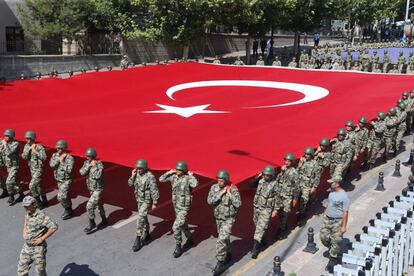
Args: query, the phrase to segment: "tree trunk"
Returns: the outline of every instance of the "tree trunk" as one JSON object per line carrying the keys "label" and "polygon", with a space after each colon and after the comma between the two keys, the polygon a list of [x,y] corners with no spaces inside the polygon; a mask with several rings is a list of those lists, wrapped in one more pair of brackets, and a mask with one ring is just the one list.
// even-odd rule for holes
{"label": "tree trunk", "polygon": [[251,45],[250,47],[251,43],[251,39],[250,34],[247,39],[246,46],[246,64],[249,65],[251,64],[251,56],[250,51]]}
{"label": "tree trunk", "polygon": [[297,31],[295,31],[294,40],[294,49],[293,54],[294,52],[294,57],[297,58],[298,56],[299,49],[300,45],[300,39],[299,32]]}
{"label": "tree trunk", "polygon": [[190,46],[187,44],[188,45],[184,45],[183,48],[183,54],[182,56],[183,60],[187,60],[189,55],[189,50]]}

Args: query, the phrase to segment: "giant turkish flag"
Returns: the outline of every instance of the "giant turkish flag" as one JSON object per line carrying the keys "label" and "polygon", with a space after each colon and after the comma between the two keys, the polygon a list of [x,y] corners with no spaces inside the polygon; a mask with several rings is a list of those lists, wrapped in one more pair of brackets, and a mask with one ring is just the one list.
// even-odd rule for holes
{"label": "giant turkish flag", "polygon": [[175,64],[139,67],[121,71],[85,73],[68,79],[44,79],[37,81],[19,81],[0,84],[0,129],[15,128],[18,140],[24,140],[24,131],[36,130],[39,142],[53,148],[57,139],[66,139],[73,154],[82,156],[87,147],[95,147],[101,160],[132,167],[137,159],[147,159],[151,168],[160,170],[172,168],[178,160],[187,160],[190,170],[200,175],[213,178],[219,169],[228,169],[234,183],[238,183],[256,174],[267,164],[280,165],[286,153],[291,152],[299,156],[306,146],[317,146],[321,137],[332,137],[347,120],[356,120],[363,115],[370,119],[375,117],[378,111],[387,111],[389,107],[394,106],[401,93],[414,87],[414,76],[345,72],[336,72],[253,66],[243,67],[194,63],[175,63]]}

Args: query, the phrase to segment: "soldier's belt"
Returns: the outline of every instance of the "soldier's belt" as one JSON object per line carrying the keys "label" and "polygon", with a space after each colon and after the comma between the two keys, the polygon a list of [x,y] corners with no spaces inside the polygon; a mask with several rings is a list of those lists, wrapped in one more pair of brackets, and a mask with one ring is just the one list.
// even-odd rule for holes
{"label": "soldier's belt", "polygon": [[327,216],[325,217],[329,220],[341,220],[342,218],[343,217],[335,218]]}

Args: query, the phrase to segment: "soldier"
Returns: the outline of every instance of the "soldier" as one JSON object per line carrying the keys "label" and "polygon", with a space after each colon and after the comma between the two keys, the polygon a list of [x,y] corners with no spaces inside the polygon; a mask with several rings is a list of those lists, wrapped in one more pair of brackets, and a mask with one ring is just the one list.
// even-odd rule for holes
{"label": "soldier", "polygon": [[384,142],[384,138],[383,136],[386,129],[387,128],[385,122],[386,114],[383,112],[378,112],[377,119],[376,121],[372,121],[371,124],[372,129],[369,135],[367,146],[368,157],[369,169],[372,169],[376,161],[379,150],[380,151],[382,143]]}
{"label": "soldier", "polygon": [[359,62],[357,61],[356,60],[350,70],[355,71],[361,71],[361,67]]}
{"label": "soldier", "polygon": [[409,53],[408,64],[410,65],[414,65],[414,53],[412,52]]}
{"label": "soldier", "polygon": [[397,129],[395,139],[395,148],[394,157],[396,154],[401,146],[401,140],[407,129],[407,123],[406,125],[407,116],[407,112],[405,111],[406,107],[406,105],[403,101],[397,105]]}
{"label": "soldier", "polygon": [[257,59],[256,65],[260,66],[264,66],[265,65],[264,62],[263,58],[260,54],[258,61]]}
{"label": "soldier", "polygon": [[363,167],[367,169],[368,163],[367,165],[368,160],[368,156],[366,148],[367,148],[368,139],[369,135],[369,131],[366,125],[368,122],[366,118],[367,117],[362,116],[358,121],[358,125],[355,129],[355,136],[356,146],[355,155],[357,158],[360,154],[364,154]]}
{"label": "soldier", "polygon": [[331,178],[338,177],[344,178],[343,177],[350,163],[354,152],[353,148],[350,144],[348,139],[345,139],[347,133],[345,129],[342,128],[337,131],[337,138],[332,139],[333,145],[332,144],[331,157],[330,172]]}
{"label": "soldier", "polygon": [[135,168],[131,171],[131,176],[128,181],[128,186],[134,187],[135,193],[138,209],[137,227],[136,234],[136,239],[132,248],[135,253],[140,250],[144,244],[144,242],[150,242],[150,236],[149,232],[150,226],[148,220],[148,213],[150,206],[152,211],[156,208],[159,197],[159,192],[154,175],[148,170],[148,165],[146,160],[138,160],[135,165]]}
{"label": "soldier", "polygon": [[292,58],[292,60],[288,65],[288,67],[293,68],[297,68],[297,64],[295,58]]}
{"label": "soldier", "polygon": [[414,118],[414,94],[413,92],[409,92],[409,97],[408,97],[406,102],[407,106],[407,133],[408,135],[411,134],[413,128]]}
{"label": "soldier", "polygon": [[234,61],[233,65],[237,65],[240,66],[244,65],[244,62],[239,58],[241,57],[237,56],[235,62]]}
{"label": "soldier", "polygon": [[27,160],[31,175],[31,179],[29,184],[29,188],[31,195],[35,198],[38,208],[42,209],[48,205],[48,201],[43,189],[42,184],[42,180],[44,164],[47,158],[46,153],[44,147],[40,144],[36,143],[36,133],[33,131],[28,131],[25,133],[26,143],[23,150],[22,157],[25,160]]}
{"label": "soldier", "polygon": [[19,257],[17,272],[17,276],[24,276],[28,275],[32,263],[34,262],[37,275],[46,275],[46,259],[47,245],[46,240],[56,232],[58,228],[58,226],[52,219],[37,208],[35,199],[31,196],[26,196],[23,200],[22,204],[25,210],[25,219],[23,227],[23,237],[25,241]]}
{"label": "soldier", "polygon": [[[348,172],[351,170],[352,162],[357,160],[358,155],[359,153],[357,147],[358,147],[357,142],[357,137],[355,130],[355,126],[353,122],[351,121],[347,121],[345,124],[345,128],[347,133],[346,138],[349,142],[349,144],[352,150],[352,157],[350,165],[348,167]],[[345,178],[345,176],[342,177]]]}
{"label": "soldier", "polygon": [[274,167],[269,165],[264,168],[260,174],[256,177],[256,181],[258,181],[258,184],[255,196],[253,202],[253,208],[254,206],[253,215],[253,221],[255,225],[254,242],[252,253],[252,258],[256,259],[259,253],[260,248],[264,245],[264,234],[267,229],[270,218],[275,216],[274,207],[274,203],[276,191],[275,171]]}
{"label": "soldier", "polygon": [[297,171],[294,166],[295,157],[292,153],[288,153],[284,158],[285,162],[281,169],[281,172],[277,175],[276,180],[276,191],[277,191],[275,199],[275,216],[278,212],[280,215],[280,221],[279,225],[278,234],[280,238],[285,238],[288,233],[287,224],[288,216],[291,210],[292,202],[293,199],[293,206],[296,205],[299,194],[298,185],[298,176]]}
{"label": "soldier", "polygon": [[61,217],[64,220],[70,219],[74,213],[72,209],[72,203],[69,194],[72,182],[72,174],[74,163],[74,158],[69,154],[67,149],[69,144],[64,140],[58,140],[56,143],[56,147],[57,151],[52,156],[49,163],[50,167],[54,170],[54,176],[57,183],[58,191],[57,198],[60,203],[65,210]]}
{"label": "soldier", "polygon": [[388,51],[386,50],[384,50],[383,63],[383,67],[382,69],[384,73],[388,73],[388,69],[390,63],[391,65],[391,59],[388,54]]}
{"label": "soldier", "polygon": [[213,64],[221,64],[221,62],[218,56],[216,55],[213,61]]}
{"label": "soldier", "polygon": [[321,139],[320,144],[315,153],[315,159],[319,165],[320,171],[319,177],[320,177],[324,170],[330,165],[331,159],[331,154],[329,151],[330,141],[328,138],[325,138]]}
{"label": "soldier", "polygon": [[378,64],[379,62],[379,56],[376,50],[373,51],[372,62],[374,64]]}
{"label": "soldier", "polygon": [[404,55],[403,56],[403,51],[400,51],[398,59],[398,72],[402,73],[404,66],[406,61]]}
{"label": "soldier", "polygon": [[392,67],[392,69],[387,72],[390,74],[399,74],[400,72],[398,70],[397,64],[393,64]]}
{"label": "soldier", "polygon": [[[5,166],[7,170],[7,177],[6,182],[7,194],[9,197],[8,202],[10,206],[22,201],[24,197],[21,185],[18,178],[19,164],[19,142],[14,140],[15,135],[15,131],[12,129],[6,129],[4,133],[4,139],[0,142],[2,142],[1,151],[1,156]],[[19,195],[15,200],[14,195],[18,193]]]}
{"label": "soldier", "polygon": [[368,50],[365,50],[363,54],[362,54],[360,59],[362,67],[361,65],[361,71],[363,71],[367,72],[369,68],[370,63],[370,59],[368,54]]}
{"label": "soldier", "polygon": [[120,63],[120,67],[123,68],[127,68],[129,64],[129,61],[127,56],[125,55],[123,55],[123,56]]}
{"label": "soldier", "polygon": [[[187,216],[192,204],[192,190],[198,186],[198,182],[191,171],[188,171],[188,164],[184,161],[180,161],[176,164],[176,168],[169,171],[160,176],[159,181],[164,183],[166,182],[170,182],[172,186],[172,199],[176,218],[173,225],[173,232],[176,243],[176,247],[173,253],[174,258],[179,258],[182,254],[184,249],[190,248],[193,244],[193,239],[187,223]],[[182,232],[186,236],[187,240],[183,247],[181,246],[182,240]]]}
{"label": "soldier", "polygon": [[315,150],[311,147],[307,147],[304,152],[304,157],[301,157],[297,170],[298,176],[298,185],[300,192],[299,218],[299,225],[303,227],[306,217],[306,211],[310,198],[313,196],[319,185],[320,177],[320,168],[317,161],[314,158]]}
{"label": "soldier", "polygon": [[281,62],[278,58],[278,56],[275,56],[275,58],[272,64],[272,66],[282,66]]}
{"label": "soldier", "polygon": [[[90,197],[87,204],[86,208],[88,213],[89,223],[84,230],[85,234],[90,234],[96,230],[105,226],[108,224],[103,205],[101,197],[104,189],[104,182],[103,173],[104,167],[102,162],[97,159],[97,151],[93,148],[89,148],[85,151],[85,155],[87,158],[84,163],[80,170],[80,174],[87,177],[86,181],[88,189],[90,193]],[[102,220],[97,226],[95,220],[95,210],[97,207]]]}
{"label": "soldier", "polygon": [[389,109],[389,113],[387,117],[385,119],[386,130],[384,132],[385,149],[384,154],[384,161],[386,162],[387,158],[392,150],[394,150],[394,155],[396,155],[396,151],[394,141],[395,143],[395,136],[397,129],[398,121],[396,108],[393,107]]}
{"label": "soldier", "polygon": [[347,231],[348,213],[350,205],[350,201],[345,191],[341,187],[342,179],[338,176],[336,176],[327,181],[331,184],[331,191],[328,197],[328,205],[324,215],[323,226],[320,232],[320,238],[324,246],[325,246],[330,250],[322,254],[326,257],[329,257],[329,261],[326,269],[329,270],[335,266],[338,262],[337,258],[340,251],[340,245],[343,234]]}
{"label": "soldier", "polygon": [[230,185],[230,181],[228,171],[222,170],[217,173],[217,183],[211,186],[208,196],[207,203],[213,207],[214,214],[216,221],[218,236],[216,247],[216,258],[218,262],[213,270],[213,275],[219,275],[225,270],[225,266],[231,259],[231,246],[230,237],[232,228],[234,224],[238,209],[241,205],[241,199],[238,190],[234,185]]}
{"label": "soldier", "polygon": [[382,71],[378,63],[374,63],[373,66],[372,72],[375,73],[382,73]]}
{"label": "soldier", "polygon": [[352,55],[350,51],[348,49],[346,58],[345,63],[346,61],[346,68],[347,70],[351,70],[352,64]]}

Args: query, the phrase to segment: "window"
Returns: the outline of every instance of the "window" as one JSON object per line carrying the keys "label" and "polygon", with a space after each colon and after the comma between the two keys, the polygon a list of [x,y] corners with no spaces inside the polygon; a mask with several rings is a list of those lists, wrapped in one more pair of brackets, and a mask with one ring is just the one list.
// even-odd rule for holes
{"label": "window", "polygon": [[6,46],[7,52],[20,52],[24,51],[24,38],[23,29],[20,27],[6,27]]}

